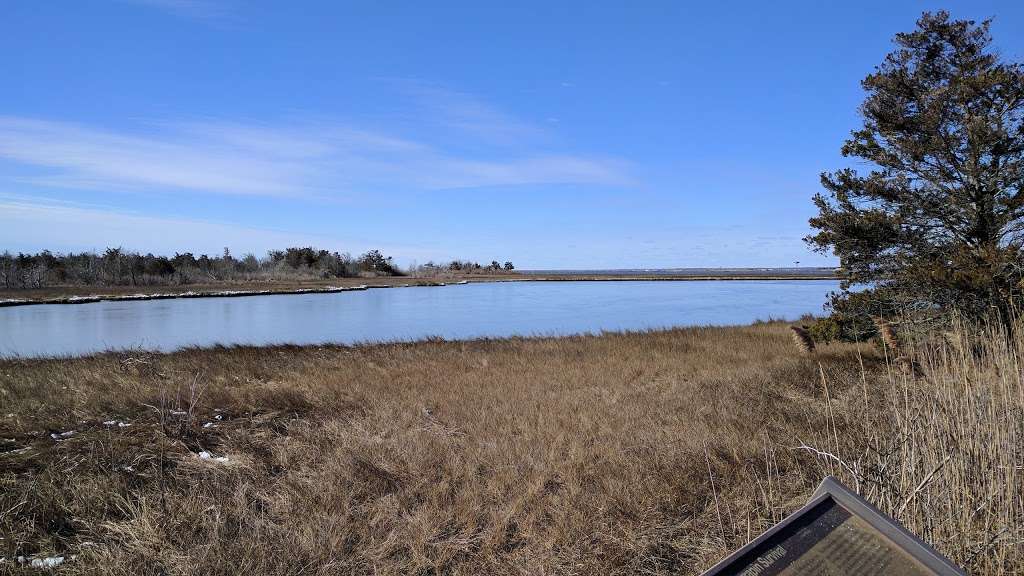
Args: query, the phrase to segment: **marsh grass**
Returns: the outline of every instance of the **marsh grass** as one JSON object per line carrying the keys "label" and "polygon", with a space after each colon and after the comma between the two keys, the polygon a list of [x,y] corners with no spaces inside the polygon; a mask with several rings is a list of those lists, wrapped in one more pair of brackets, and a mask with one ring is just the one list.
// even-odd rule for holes
{"label": "marsh grass", "polygon": [[812,354],[815,350],[815,343],[807,328],[802,326],[790,326],[794,343],[800,351],[806,354]]}
{"label": "marsh grass", "polygon": [[[819,462],[828,461],[828,471],[857,486],[866,498],[962,565],[972,574],[1016,574],[1024,571],[1024,375],[1020,361],[1024,346],[1024,330],[1018,328],[1011,336],[1000,323],[972,327],[958,320],[950,333],[952,339],[927,339],[913,351],[900,351],[900,339],[893,327],[881,332],[886,348],[894,353],[911,353],[913,357],[899,356],[882,378],[883,386],[868,394],[863,403],[848,406],[842,422],[832,421],[831,428],[844,431],[835,439],[833,455],[819,454]],[[819,433],[818,446],[834,445]],[[901,369],[912,364],[915,370]]]}
{"label": "marsh grass", "polygon": [[[734,328],[700,328],[580,337],[411,343],[358,347],[213,348],[162,355],[112,354],[69,360],[0,361],[0,556],[9,559],[0,569],[14,569],[13,557],[76,556],[59,568],[66,574],[696,574],[800,506],[825,474],[837,475],[978,575],[1021,572],[1021,372],[1015,361],[1023,343],[993,335],[986,354],[956,353],[946,344],[919,352],[926,379],[891,369],[876,347],[830,343],[809,357],[793,346],[791,331],[781,322]],[[59,441],[49,434],[76,431]],[[202,451],[227,461],[199,458]]]}

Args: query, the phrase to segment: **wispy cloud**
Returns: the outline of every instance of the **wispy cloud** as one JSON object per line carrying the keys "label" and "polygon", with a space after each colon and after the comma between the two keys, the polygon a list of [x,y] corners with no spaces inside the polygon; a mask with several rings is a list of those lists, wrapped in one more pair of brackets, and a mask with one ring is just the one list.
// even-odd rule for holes
{"label": "wispy cloud", "polygon": [[0,119],[0,156],[23,164],[55,169],[35,179],[36,183],[73,188],[98,188],[128,190],[152,187],[249,194],[283,194],[306,181],[310,169],[299,161],[286,155],[263,153],[257,148],[209,138],[187,138],[181,133],[139,135],[106,131],[76,124],[9,117]]}
{"label": "wispy cloud", "polygon": [[545,135],[544,130],[535,124],[518,119],[491,105],[474,95],[437,84],[418,80],[400,79],[387,79],[413,100],[414,106],[432,128],[461,133],[488,143],[505,145],[536,139]]}
{"label": "wispy cloud", "polygon": [[226,245],[239,254],[250,252],[261,254],[270,249],[286,246],[309,245],[358,253],[371,249],[380,249],[389,254],[399,254],[404,258],[428,259],[434,255],[417,246],[375,244],[364,239],[285,231],[227,223],[184,218],[153,216],[120,211],[105,207],[12,196],[0,196],[0,225],[5,249],[37,250],[40,245],[55,250],[102,249],[109,246],[123,246],[128,249],[165,254],[186,250],[202,253],[218,253]]}
{"label": "wispy cloud", "polygon": [[[425,191],[433,189],[563,183],[617,185],[628,184],[627,164],[623,160],[525,149],[475,150],[463,140],[451,150],[388,133],[323,121],[270,124],[209,121],[167,122],[117,130],[81,124],[16,117],[0,117],[0,157],[17,164],[37,168],[29,183],[43,186],[135,192],[185,190],[209,193],[249,195],[343,197],[348,195],[385,190]],[[462,107],[462,127],[483,132],[511,134],[516,123],[490,114],[485,108]],[[0,169],[0,180],[14,178]]]}

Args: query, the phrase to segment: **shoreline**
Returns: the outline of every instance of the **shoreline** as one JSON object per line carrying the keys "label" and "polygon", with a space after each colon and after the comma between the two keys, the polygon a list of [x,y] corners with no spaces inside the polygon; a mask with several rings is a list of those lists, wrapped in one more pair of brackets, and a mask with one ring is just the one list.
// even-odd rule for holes
{"label": "shoreline", "polygon": [[[378,289],[429,287],[440,287],[478,283],[515,282],[632,282],[655,281],[677,282],[696,281],[811,281],[839,280],[837,276],[821,275],[597,275],[566,275],[525,276],[512,278],[488,277],[473,279],[456,277],[447,281],[423,279],[412,279],[408,282],[394,282],[403,277],[388,277],[386,283],[364,284],[345,286],[328,285],[320,286],[255,289],[187,290],[144,293],[122,294],[102,293],[78,295],[74,294],[48,297],[0,298],[0,308],[37,305],[66,305],[102,302],[135,301],[174,299],[241,297],[277,295],[323,294]],[[160,287],[165,289],[174,287]]]}
{"label": "shoreline", "polygon": [[5,307],[52,304],[57,305],[82,304],[109,301],[137,301],[175,299],[240,297],[275,295],[290,295],[332,293],[389,288],[412,287],[445,286],[449,283],[423,283],[419,284],[383,284],[371,285],[365,284],[350,286],[335,286],[300,288],[253,290],[190,291],[178,292],[168,292],[147,294],[143,293],[119,295],[113,294],[103,294],[80,296],[70,296],[51,298],[23,299],[12,299],[0,300],[0,308]]}

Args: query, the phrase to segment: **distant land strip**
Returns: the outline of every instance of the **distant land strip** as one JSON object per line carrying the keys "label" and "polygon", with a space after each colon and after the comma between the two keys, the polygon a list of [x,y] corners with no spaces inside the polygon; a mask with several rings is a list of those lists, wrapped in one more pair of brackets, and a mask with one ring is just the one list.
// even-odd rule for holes
{"label": "distant land strip", "polygon": [[252,289],[228,289],[239,284],[227,284],[221,288],[178,287],[156,286],[161,291],[137,291],[146,287],[115,286],[124,293],[109,293],[113,287],[103,287],[108,293],[77,293],[88,287],[65,290],[55,287],[40,291],[30,290],[0,292],[0,307],[52,304],[80,304],[107,301],[130,301],[174,299],[333,293],[374,289],[409,287],[437,287],[475,283],[503,282],[658,281],[723,281],[836,280],[838,276],[832,268],[743,269],[612,270],[608,271],[596,270],[578,271],[562,270],[518,272],[514,275],[492,276],[467,276],[441,279],[426,278],[386,277],[372,279],[375,283],[344,285],[303,285],[291,284]]}

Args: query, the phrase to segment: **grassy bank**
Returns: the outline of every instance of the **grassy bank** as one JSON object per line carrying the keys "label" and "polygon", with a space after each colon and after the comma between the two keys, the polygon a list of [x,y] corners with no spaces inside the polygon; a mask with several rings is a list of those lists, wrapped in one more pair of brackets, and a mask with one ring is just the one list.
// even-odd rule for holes
{"label": "grassy bank", "polygon": [[0,361],[0,558],[0,570],[18,566],[12,558],[64,556],[63,574],[114,574],[410,574],[695,574],[803,503],[822,476],[834,473],[975,574],[1019,574],[1024,568],[1021,442],[1024,438],[1024,388],[1016,360],[1024,345],[990,336],[981,347],[947,345],[920,353],[918,367],[906,373],[889,368],[883,353],[870,346],[830,345],[809,356],[798,351],[785,325],[773,323],[736,328],[708,328],[570,338],[418,343],[357,347],[291,347],[188,350],[168,355],[112,354],[72,360]]}
{"label": "grassy bank", "polygon": [[153,299],[179,297],[217,297],[227,295],[233,296],[341,291],[366,287],[430,286],[440,284],[437,280],[426,278],[394,277],[375,277],[371,278],[339,278],[323,280],[291,281],[239,281],[209,282],[176,286],[53,286],[44,288],[11,290],[0,289],[0,306],[55,303],[63,304],[84,303],[100,300],[139,299]]}

